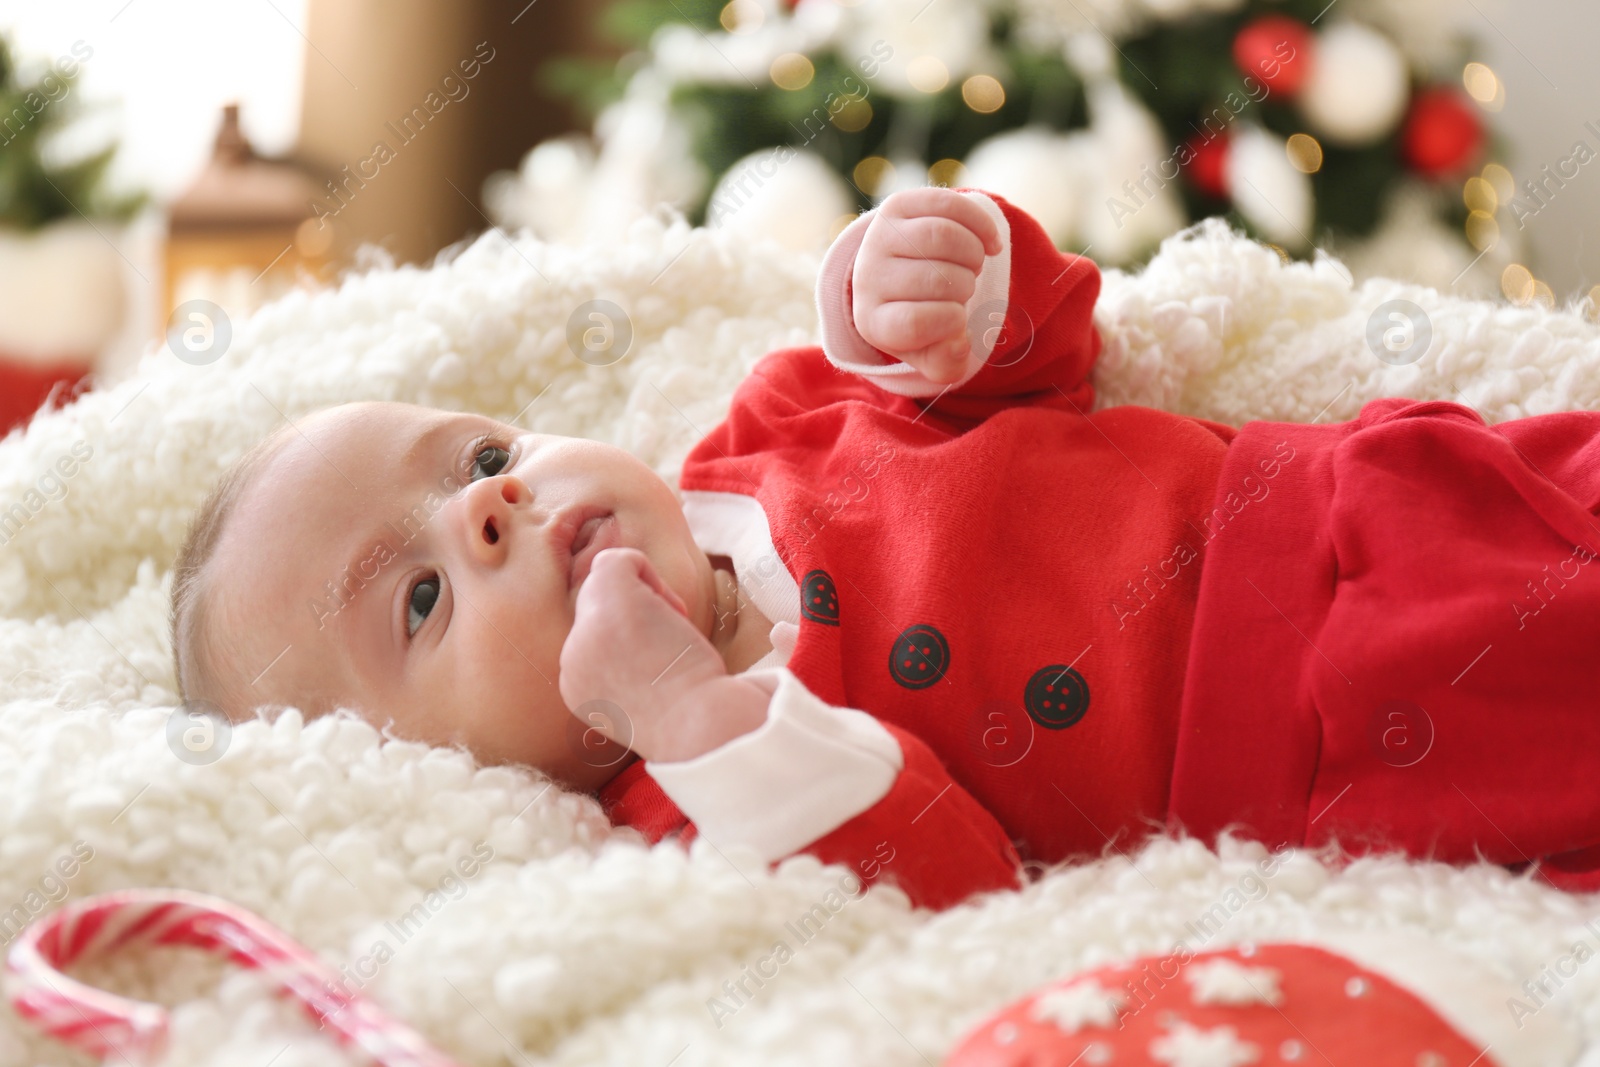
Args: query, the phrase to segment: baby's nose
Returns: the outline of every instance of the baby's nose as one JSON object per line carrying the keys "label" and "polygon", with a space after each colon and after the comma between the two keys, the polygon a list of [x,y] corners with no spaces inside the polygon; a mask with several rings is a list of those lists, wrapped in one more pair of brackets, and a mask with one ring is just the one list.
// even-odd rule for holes
{"label": "baby's nose", "polygon": [[508,531],[513,509],[522,505],[531,499],[531,492],[521,479],[511,476],[497,476],[481,480],[467,488],[464,512],[465,533],[470,550],[488,559],[498,555],[501,541]]}

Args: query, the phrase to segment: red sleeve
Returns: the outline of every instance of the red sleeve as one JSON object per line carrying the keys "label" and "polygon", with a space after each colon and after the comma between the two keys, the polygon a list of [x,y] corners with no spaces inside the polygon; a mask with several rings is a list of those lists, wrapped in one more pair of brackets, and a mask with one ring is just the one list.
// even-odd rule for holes
{"label": "red sleeve", "polygon": [[918,402],[965,430],[1004,408],[1020,404],[1049,406],[1088,414],[1096,396],[1089,379],[1102,342],[1093,324],[1093,310],[1102,285],[1099,269],[1089,258],[1058,251],[1036,219],[999,196],[965,188],[963,193],[984,197],[1000,210],[1005,247],[999,255],[988,257],[968,309],[976,372],[956,385],[940,385],[924,379],[873,373],[875,366],[903,363],[866,343],[855,330],[852,315],[854,257],[872,213],[862,216],[831,248],[819,278],[818,299],[825,353],[836,366],[861,373],[889,391],[918,398]]}
{"label": "red sleeve", "polygon": [[939,910],[956,905],[976,893],[1022,887],[1021,862],[1013,844],[994,816],[953,780],[935,754],[916,736],[889,723],[882,723],[900,745],[906,761],[889,793],[874,805],[801,850],[827,863],[843,863],[870,885],[882,879],[899,886],[916,906]]}
{"label": "red sleeve", "polygon": [[[807,853],[825,863],[841,863],[869,885],[884,879],[902,888],[915,906],[939,910],[956,905],[975,893],[1019,888],[1024,884],[1018,852],[996,819],[950,776],[935,754],[915,735],[877,719],[898,745],[904,761],[888,792],[866,809],[792,854]],[[634,827],[652,844],[672,837],[685,847],[699,837],[699,828],[667,795],[639,759],[601,790],[599,798],[612,823]]]}

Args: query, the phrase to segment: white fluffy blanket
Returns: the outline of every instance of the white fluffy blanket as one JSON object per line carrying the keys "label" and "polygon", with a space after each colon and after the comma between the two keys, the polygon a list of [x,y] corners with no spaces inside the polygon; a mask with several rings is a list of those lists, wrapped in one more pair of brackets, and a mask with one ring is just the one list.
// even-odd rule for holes
{"label": "white fluffy blanket", "polygon": [[[1252,874],[1261,846],[1225,840],[1220,856],[1192,841],[1157,839],[1138,851],[1051,872],[1031,887],[938,915],[910,910],[897,890],[875,890],[847,904],[751,1001],[718,1024],[707,1003],[772,948],[787,923],[819,902],[841,873],[801,858],[770,874],[740,852],[643,846],[631,831],[612,831],[595,803],[525,771],[477,767],[465,754],[392,741],[354,720],[254,722],[235,730],[224,758],[206,767],[177,761],[164,733],[176,700],[166,631],[167,569],[190,512],[221,468],[276,425],[333,402],[380,397],[484,411],[541,431],[598,436],[635,450],[671,481],[691,444],[721,418],[736,382],[765,351],[814,339],[813,262],[671,223],[643,221],[617,246],[580,250],[488,234],[429,269],[374,269],[324,293],[291,295],[241,324],[224,359],[199,367],[154,350],[131,379],[89,394],[0,443],[0,507],[42,499],[0,555],[0,920],[115,887],[179,886],[229,897],[280,925],[465,1064],[933,1064],[979,1018],[1043,982],[1121,956],[1351,927],[1410,927],[1472,955],[1519,984],[1593,940],[1600,899],[1568,896],[1502,870],[1367,859],[1343,868],[1301,852],[1263,882]],[[1098,371],[1102,404],[1142,403],[1237,424],[1251,418],[1344,420],[1382,394],[1462,399],[1493,420],[1600,403],[1600,332],[1579,314],[1476,303],[1382,279],[1354,286],[1340,264],[1285,265],[1274,252],[1210,223],[1172,238],[1138,276],[1108,270],[1097,316],[1107,344]],[[182,953],[152,954],[98,974],[121,990],[177,1005],[169,1064],[355,1063],[251,978]],[[566,345],[569,313],[596,296],[626,307],[636,336],[626,359],[604,370],[575,359]],[[1364,340],[1372,310],[1394,297],[1415,301],[1432,318],[1434,353],[1408,367],[1380,363]],[[1600,1040],[1600,964],[1567,977],[1552,1006]],[[80,1063],[0,1009],[0,1063]],[[47,878],[54,859],[80,841],[94,854],[66,885]],[[48,471],[79,442],[92,450],[61,496]],[[493,859],[465,881],[451,873],[475,849]],[[1209,912],[1226,920],[1206,940],[1187,926]]]}

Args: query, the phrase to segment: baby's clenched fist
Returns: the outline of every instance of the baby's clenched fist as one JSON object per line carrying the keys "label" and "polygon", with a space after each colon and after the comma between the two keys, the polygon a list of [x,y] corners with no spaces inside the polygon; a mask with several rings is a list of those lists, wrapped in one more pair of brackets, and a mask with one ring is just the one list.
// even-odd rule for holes
{"label": "baby's clenched fist", "polygon": [[[772,690],[727,673],[726,665],[707,637],[690,622],[683,600],[662,581],[645,553],[629,546],[599,551],[576,598],[574,622],[560,652],[558,688],[566,705],[582,722],[648,760],[677,761],[695,758],[761,726]],[[584,715],[585,705],[594,700],[603,700],[621,710],[622,721]]]}
{"label": "baby's clenched fist", "polygon": [[864,341],[912,366],[932,381],[948,384],[962,378],[970,350],[966,303],[972,296],[986,256],[1000,253],[1002,240],[995,220],[973,199],[946,188],[933,187],[896,192],[878,207],[855,258],[852,279],[854,325]]}

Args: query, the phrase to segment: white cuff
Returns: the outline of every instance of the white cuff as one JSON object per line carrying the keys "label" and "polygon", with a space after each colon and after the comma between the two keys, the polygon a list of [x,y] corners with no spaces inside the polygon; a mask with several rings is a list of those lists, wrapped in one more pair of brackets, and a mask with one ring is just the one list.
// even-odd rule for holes
{"label": "white cuff", "polygon": [[934,383],[909,364],[888,360],[859,334],[855,327],[848,284],[858,250],[877,209],[862,214],[843,231],[826,252],[818,276],[816,296],[824,355],[838,368],[865,376],[886,391],[913,397],[935,396],[964,384],[978,373],[991,353],[1002,326],[1008,304],[1011,258],[1009,223],[999,205],[989,195],[972,191],[961,194],[977,200],[997,223],[1001,241],[1001,251],[986,258],[967,306],[970,347],[967,369],[956,383]]}
{"label": "white cuff", "polygon": [[898,742],[874,717],[862,711],[829,705],[811,693],[786,666],[744,672],[745,676],[776,686],[764,725],[692,760],[646,763],[645,769],[707,839],[718,845],[751,845],[768,864],[799,851],[877,803],[890,791],[905,761]]}

